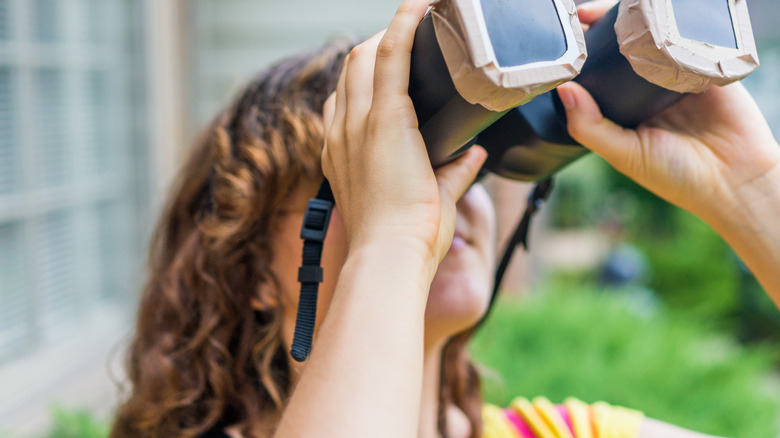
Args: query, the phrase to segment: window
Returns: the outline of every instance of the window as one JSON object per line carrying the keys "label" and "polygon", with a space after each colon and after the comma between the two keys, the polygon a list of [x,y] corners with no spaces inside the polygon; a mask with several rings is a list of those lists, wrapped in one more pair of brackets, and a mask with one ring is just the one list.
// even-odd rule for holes
{"label": "window", "polygon": [[138,240],[133,204],[138,188],[131,171],[133,159],[130,87],[132,64],[128,54],[129,21],[127,16],[133,2],[118,0],[73,0],[66,3],[55,0],[0,0],[0,364],[82,331],[86,320],[107,302],[136,291],[138,284],[132,280],[132,268],[138,265],[132,243]]}

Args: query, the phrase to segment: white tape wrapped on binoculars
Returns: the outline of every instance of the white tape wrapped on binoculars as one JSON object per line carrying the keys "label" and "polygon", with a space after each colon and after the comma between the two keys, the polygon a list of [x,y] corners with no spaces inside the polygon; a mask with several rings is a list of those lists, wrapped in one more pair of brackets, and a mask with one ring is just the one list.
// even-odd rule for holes
{"label": "white tape wrapped on binoculars", "polygon": [[[621,52],[628,60],[637,74],[650,82],[667,89],[682,93],[697,93],[705,91],[711,85],[723,86],[742,79],[758,67],[759,62],[748,11],[746,0],[720,0],[727,5],[734,32],[734,48],[683,37],[674,14],[675,5],[684,6],[683,2],[670,0],[622,0],[615,28]],[[714,3],[713,7],[723,7]]]}
{"label": "white tape wrapped on binoculars", "polygon": [[[489,110],[500,112],[519,106],[571,79],[578,75],[587,57],[584,37],[573,0],[551,0],[557,12],[565,38],[566,50],[560,57],[521,65],[501,66],[498,60],[486,24],[483,7],[479,0],[437,0],[431,12],[437,38],[452,80],[459,94],[468,102],[481,105]],[[518,46],[526,43],[518,40]]]}

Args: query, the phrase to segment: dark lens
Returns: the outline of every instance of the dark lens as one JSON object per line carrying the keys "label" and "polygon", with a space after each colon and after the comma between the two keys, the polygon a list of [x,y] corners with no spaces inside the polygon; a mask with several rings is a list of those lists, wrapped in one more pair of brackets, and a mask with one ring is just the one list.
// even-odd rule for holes
{"label": "dark lens", "polygon": [[561,57],[567,51],[567,42],[554,0],[480,0],[490,40],[499,65],[503,67],[512,67],[540,61],[553,61]]}
{"label": "dark lens", "polygon": [[698,2],[687,0],[672,0],[675,19],[681,37],[692,40],[703,42],[712,45],[737,49],[737,43],[729,8],[728,0],[713,0],[707,3],[706,7],[701,6],[702,2]]}

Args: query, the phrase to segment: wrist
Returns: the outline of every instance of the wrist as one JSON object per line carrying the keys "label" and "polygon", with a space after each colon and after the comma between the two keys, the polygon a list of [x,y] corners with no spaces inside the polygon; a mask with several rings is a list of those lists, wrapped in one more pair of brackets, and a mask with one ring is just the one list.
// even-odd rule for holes
{"label": "wrist", "polygon": [[437,260],[433,256],[428,245],[416,239],[388,234],[375,236],[355,242],[349,244],[345,268],[349,271],[369,278],[373,278],[375,282],[391,282],[398,285],[400,293],[407,290],[411,293],[423,297],[422,303],[427,302],[427,293],[438,266]]}
{"label": "wrist", "polygon": [[709,215],[701,217],[717,231],[722,234],[755,236],[767,233],[774,234],[773,228],[776,228],[776,218],[780,211],[780,158],[776,163],[765,173],[731,190],[727,199],[722,205],[713,205]]}
{"label": "wrist", "polygon": [[780,263],[780,231],[776,219],[780,214],[780,162],[767,172],[734,190],[731,194],[731,201],[726,203],[709,217],[704,219],[735,251],[752,270],[762,270],[764,265],[777,267]]}
{"label": "wrist", "polygon": [[723,215],[712,221],[708,221],[713,228],[735,251],[774,301],[780,308],[780,278],[776,274],[780,261],[780,229],[776,219],[780,214],[780,164],[776,164],[771,170],[755,180],[742,186],[735,194],[737,208],[731,209],[731,214]]}
{"label": "wrist", "polygon": [[425,265],[435,271],[438,264],[435,245],[429,235],[437,230],[426,230],[424,225],[418,224],[388,223],[358,230],[348,234],[348,254],[353,252],[370,253],[390,253],[398,256],[403,255],[421,265]]}

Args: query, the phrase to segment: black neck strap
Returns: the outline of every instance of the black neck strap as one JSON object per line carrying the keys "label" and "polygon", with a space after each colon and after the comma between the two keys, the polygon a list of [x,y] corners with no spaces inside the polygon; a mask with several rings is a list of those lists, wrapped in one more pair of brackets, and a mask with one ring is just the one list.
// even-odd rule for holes
{"label": "black neck strap", "polygon": [[316,320],[317,302],[319,284],[323,281],[323,270],[321,266],[321,258],[323,246],[334,202],[332,191],[327,179],[323,179],[316,197],[309,201],[303,220],[300,238],[304,239],[302,264],[299,268],[298,279],[301,285],[294,336],[290,355],[297,361],[302,362],[307,358],[311,350],[313,334]]}
{"label": "black neck strap", "polygon": [[549,196],[554,186],[554,182],[552,176],[538,183],[531,192],[528,197],[526,206],[523,215],[514,232],[504,249],[502,258],[496,270],[491,298],[488,308],[479,323],[484,322],[493,306],[498,295],[499,289],[505,273],[511,261],[512,256],[517,246],[522,244],[523,248],[527,251],[529,250],[529,242],[528,244],[531,220],[536,212],[542,207]]}

